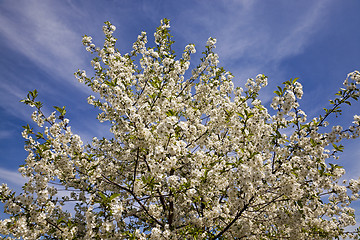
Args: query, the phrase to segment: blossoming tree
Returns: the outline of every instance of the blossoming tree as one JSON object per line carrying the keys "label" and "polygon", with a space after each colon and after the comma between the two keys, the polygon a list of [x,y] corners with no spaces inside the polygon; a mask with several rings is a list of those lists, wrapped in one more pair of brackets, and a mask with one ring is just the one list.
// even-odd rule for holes
{"label": "blossoming tree", "polygon": [[[349,74],[337,96],[321,116],[308,120],[297,101],[303,96],[302,85],[295,79],[284,82],[276,91],[269,111],[258,98],[259,90],[267,84],[267,77],[261,74],[247,81],[244,88],[234,87],[232,74],[219,67],[218,55],[213,52],[216,40],[209,38],[200,64],[189,73],[190,55],[196,51],[193,44],[187,45],[181,58],[177,59],[173,50],[168,20],[164,19],[155,33],[156,48],[146,47],[147,37],[144,31],[137,39],[130,54],[121,54],[115,47],[114,26],[107,22],[103,29],[106,37],[103,48],[96,47],[88,36],[84,36],[83,43],[88,51],[97,55],[92,62],[95,72],[95,77],[88,77],[83,70],[75,74],[79,81],[90,87],[98,97],[90,96],[87,101],[101,110],[98,120],[111,122],[112,139],[93,139],[89,145],[84,145],[80,137],[72,133],[64,108],[55,107],[56,111],[45,117],[41,103],[37,98],[37,90],[31,91],[23,102],[35,108],[32,118],[42,130],[36,133],[29,125],[24,127],[23,136],[26,140],[27,161],[19,170],[28,180],[20,194],[16,194],[4,184],[0,187],[0,197],[10,218],[1,221],[0,234],[11,239],[243,239],[327,239],[358,236],[356,232],[346,232],[345,227],[356,224],[354,210],[348,204],[359,198],[360,180],[340,181],[345,171],[333,161],[343,149],[340,140],[360,137],[360,117],[355,114],[353,123],[349,127],[329,126],[328,117],[341,113],[341,106],[359,98],[360,73],[356,71]],[[59,184],[68,189],[69,195],[60,197],[57,190]],[[70,201],[75,203],[73,211],[67,212],[63,207]]]}

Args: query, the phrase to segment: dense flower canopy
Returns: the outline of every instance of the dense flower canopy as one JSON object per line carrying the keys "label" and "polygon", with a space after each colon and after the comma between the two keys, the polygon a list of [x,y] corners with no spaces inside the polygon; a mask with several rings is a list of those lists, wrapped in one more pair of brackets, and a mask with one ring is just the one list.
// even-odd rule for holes
{"label": "dense flower canopy", "polygon": [[[35,108],[32,118],[42,130],[36,133],[29,125],[24,127],[23,135],[28,153],[26,163],[18,170],[29,179],[20,194],[16,194],[5,185],[0,187],[0,200],[5,203],[5,212],[11,216],[0,223],[0,233],[10,239],[114,239],[329,239],[341,236],[356,237],[357,232],[346,232],[344,228],[355,224],[355,214],[349,204],[359,198],[360,180],[340,181],[345,171],[333,161],[343,149],[340,140],[360,137],[360,116],[355,115],[350,127],[328,126],[327,117],[341,113],[341,106],[359,98],[360,73],[356,71],[349,74],[335,99],[330,100],[331,106],[323,115],[309,120],[297,101],[303,96],[302,86],[295,78],[285,82],[276,91],[268,110],[258,98],[260,89],[267,85],[267,77],[262,74],[247,80],[244,88],[234,87],[232,74],[219,66],[218,55],[214,52],[216,39],[209,38],[200,64],[189,73],[190,55],[196,52],[194,44],[188,44],[179,60],[173,51],[168,19],[164,19],[155,33],[155,48],[147,47],[147,35],[142,31],[129,54],[123,54],[115,47],[114,26],[107,21],[103,29],[106,38],[103,48],[96,47],[89,36],[83,36],[83,43],[88,51],[96,55],[92,62],[95,72],[94,77],[89,77],[84,70],[75,74],[78,80],[90,87],[96,96],[88,96],[88,102],[100,109],[99,122],[110,121],[112,138],[94,139],[85,146],[80,137],[71,131],[65,108],[55,107],[56,111],[47,116],[41,111],[42,103],[36,100],[37,90],[31,91],[23,102]],[[61,197],[58,192],[60,184],[70,193]],[[64,208],[70,201],[75,203],[73,211],[69,212]]]}

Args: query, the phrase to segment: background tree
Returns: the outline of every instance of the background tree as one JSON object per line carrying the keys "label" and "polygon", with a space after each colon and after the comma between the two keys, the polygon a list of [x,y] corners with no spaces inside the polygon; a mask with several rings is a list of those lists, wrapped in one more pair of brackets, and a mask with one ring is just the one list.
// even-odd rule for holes
{"label": "background tree", "polygon": [[[42,110],[42,103],[36,99],[37,91],[31,91],[23,102],[35,108],[32,118],[43,130],[37,133],[28,125],[24,127],[25,149],[29,152],[26,163],[18,170],[29,179],[18,196],[5,185],[1,186],[0,197],[10,218],[1,221],[0,233],[10,238],[37,239],[41,237],[48,239],[274,239],[328,239],[348,236],[357,239],[357,233],[346,232],[343,228],[355,224],[354,210],[348,205],[359,197],[360,181],[354,180],[339,182],[344,170],[332,161],[342,149],[341,139],[358,138],[360,131],[360,117],[355,114],[353,123],[347,128],[327,125],[329,116],[341,114],[341,106],[359,98],[360,73],[356,71],[349,74],[336,98],[330,101],[331,107],[320,116],[309,121],[296,100],[303,96],[302,86],[295,78],[285,82],[276,91],[269,111],[258,98],[260,89],[267,85],[267,77],[261,74],[245,83],[245,88],[234,88],[232,74],[219,67],[218,56],[214,51],[216,40],[209,38],[200,64],[188,74],[190,55],[196,51],[193,44],[187,45],[181,58],[177,59],[171,47],[173,43],[169,30],[169,21],[165,18],[155,33],[155,48],[146,47],[147,37],[144,31],[137,39],[130,54],[121,54],[115,47],[116,40],[112,35],[116,28],[107,21],[103,29],[106,37],[103,48],[97,48],[88,36],[84,36],[83,43],[88,51],[96,55],[92,62],[95,72],[95,77],[88,77],[84,71],[78,71],[75,76],[93,90],[98,97],[89,96],[88,102],[101,110],[98,120],[111,122],[112,139],[93,139],[91,144],[84,145],[80,137],[71,131],[65,108],[55,107],[56,111],[46,117]],[[66,188],[70,195],[61,197],[58,193],[58,184]],[[71,213],[62,208],[69,202],[76,202]]]}

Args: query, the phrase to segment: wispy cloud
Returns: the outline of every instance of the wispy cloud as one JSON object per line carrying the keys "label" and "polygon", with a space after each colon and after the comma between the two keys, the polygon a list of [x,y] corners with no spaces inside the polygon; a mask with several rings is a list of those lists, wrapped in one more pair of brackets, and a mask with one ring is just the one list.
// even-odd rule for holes
{"label": "wispy cloud", "polygon": [[[279,61],[289,56],[300,53],[306,45],[311,39],[312,34],[321,26],[321,19],[324,17],[326,4],[323,0],[322,2],[316,2],[308,6],[300,8],[298,12],[299,16],[286,17],[291,9],[286,9],[286,5],[283,9],[278,9],[279,19],[270,18],[265,8],[259,9],[254,6],[249,6],[245,8],[241,6],[229,6],[226,10],[231,17],[228,18],[228,23],[218,29],[218,34],[223,42],[219,42],[219,50],[224,58],[231,60],[242,57],[252,58],[256,58],[260,61],[269,62]],[[285,17],[288,22],[284,22]]]}
{"label": "wispy cloud", "polygon": [[[25,98],[28,91],[37,88],[46,93],[45,97],[51,98],[55,98],[61,94],[58,89],[75,89],[84,93],[90,92],[84,85],[78,83],[73,75],[78,68],[82,68],[87,65],[87,59],[83,57],[86,53],[81,43],[81,37],[82,33],[77,32],[80,26],[68,24],[73,20],[67,18],[70,12],[65,10],[73,10],[74,14],[76,9],[71,9],[71,5],[62,4],[56,1],[28,1],[20,0],[15,4],[11,1],[5,1],[0,4],[1,11],[0,18],[0,36],[3,40],[3,44],[8,48],[22,56],[21,61],[5,71],[1,77],[0,86],[0,97],[1,103],[0,105],[8,114],[24,120],[28,120],[30,109],[19,103],[19,100]],[[44,74],[48,76],[45,81],[38,78]],[[34,69],[28,69],[31,65]],[[35,77],[31,73],[36,73]],[[42,110],[47,110],[46,107]]]}
{"label": "wispy cloud", "polygon": [[0,98],[1,106],[8,114],[24,120],[28,120],[30,116],[27,108],[24,108],[22,104],[19,101],[25,97],[26,97],[26,91],[22,89],[18,86],[12,82],[6,83],[1,82],[0,87],[0,91],[7,94],[0,94]]}
{"label": "wispy cloud", "polygon": [[339,165],[342,165],[346,171],[346,173],[344,177],[344,179],[357,179],[359,178],[360,166],[360,150],[357,143],[353,141],[350,145],[348,142],[345,146],[345,150],[344,153],[340,154],[340,160]]}
{"label": "wispy cloud", "polygon": [[23,177],[20,173],[16,171],[12,171],[2,168],[0,168],[0,181],[3,183],[7,183],[12,185],[12,187],[16,188],[16,189],[21,187],[26,182],[26,178]]}
{"label": "wispy cloud", "polygon": [[4,139],[12,137],[13,133],[13,131],[9,130],[1,130],[0,133],[0,139]]}
{"label": "wispy cloud", "polygon": [[[238,66],[232,71],[238,75],[248,75],[250,73],[263,71],[264,68],[276,68],[279,62],[290,56],[298,54],[302,52],[309,42],[313,41],[314,34],[322,25],[326,21],[327,13],[326,9],[329,5],[330,1],[309,2],[296,4],[297,9],[290,8],[286,2],[277,5],[276,9],[271,3],[253,4],[258,1],[221,1],[217,2],[216,7],[209,6],[208,2],[200,1],[202,3],[194,10],[183,12],[181,16],[186,20],[185,15],[190,15],[191,22],[187,25],[182,26],[181,32],[190,39],[203,39],[210,36],[218,38],[217,49],[221,60],[225,66]],[[199,8],[203,9],[203,13],[196,12]]]}
{"label": "wispy cloud", "polygon": [[287,35],[282,37],[284,38],[278,43],[272,43],[276,48],[269,48],[269,61],[273,60],[278,61],[282,60],[287,57],[301,53],[304,49],[304,47],[313,39],[311,39],[318,29],[324,22],[323,21],[325,17],[326,12],[325,10],[327,6],[325,1],[321,1],[319,2],[315,2],[313,6],[309,7],[306,11],[304,11],[301,17],[301,21],[297,21],[291,28]]}
{"label": "wispy cloud", "polygon": [[[63,7],[56,11],[56,6],[51,6],[49,1],[19,1],[16,5],[9,1],[3,3],[2,8],[3,14],[0,15],[0,33],[2,37],[7,39],[7,46],[19,52],[28,58],[32,62],[36,63],[42,70],[52,75],[59,76],[63,82],[64,78],[70,84],[76,83],[72,77],[72,73],[76,70],[76,67],[83,66],[83,60],[81,57],[82,48],[81,43],[81,35],[73,31],[61,18]],[[51,1],[52,5],[57,2]]]}

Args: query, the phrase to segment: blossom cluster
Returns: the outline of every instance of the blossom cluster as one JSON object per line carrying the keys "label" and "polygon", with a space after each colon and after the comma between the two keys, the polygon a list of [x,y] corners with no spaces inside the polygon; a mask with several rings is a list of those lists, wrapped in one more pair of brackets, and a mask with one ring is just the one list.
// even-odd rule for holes
{"label": "blossom cluster", "polygon": [[[219,66],[219,56],[214,52],[216,39],[209,37],[199,65],[189,72],[191,55],[196,53],[195,44],[188,44],[179,60],[172,49],[169,20],[164,19],[155,33],[155,48],[147,47],[147,35],[143,31],[137,39],[130,54],[121,54],[116,48],[115,27],[107,21],[104,27],[105,42],[102,48],[96,47],[90,36],[84,36],[83,43],[87,50],[97,55],[91,62],[95,73],[93,77],[80,70],[75,74],[78,80],[90,87],[94,94],[88,97],[88,103],[100,109],[99,122],[109,121],[112,138],[94,139],[85,146],[80,137],[72,132],[64,107],[46,117],[41,109],[42,104],[36,101],[37,91],[30,92],[24,102],[36,108],[32,118],[43,131],[37,133],[28,125],[24,127],[23,136],[26,140],[27,162],[18,170],[29,179],[18,196],[5,185],[0,187],[0,197],[10,218],[0,221],[0,234],[17,239],[37,239],[43,237],[51,239],[283,239],[329,239],[337,237],[357,237],[357,232],[346,232],[344,228],[355,224],[355,214],[349,203],[359,198],[360,180],[340,181],[346,170],[333,162],[343,150],[342,139],[358,138],[360,131],[360,117],[355,114],[353,123],[347,128],[329,125],[327,118],[341,111],[341,106],[359,98],[360,73],[356,71],[349,74],[332,105],[322,116],[308,120],[298,101],[303,95],[302,85],[295,78],[285,82],[276,91],[269,109],[258,99],[260,90],[268,84],[268,78],[262,74],[246,81],[244,88],[234,86],[233,75]],[[76,202],[73,213],[63,207],[69,202]],[[71,194],[60,197],[58,185],[66,189]]]}

